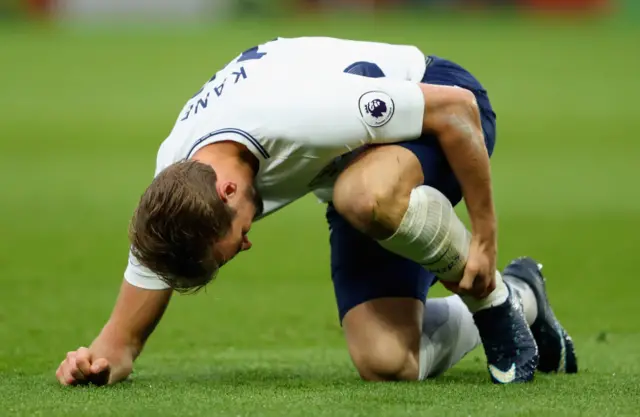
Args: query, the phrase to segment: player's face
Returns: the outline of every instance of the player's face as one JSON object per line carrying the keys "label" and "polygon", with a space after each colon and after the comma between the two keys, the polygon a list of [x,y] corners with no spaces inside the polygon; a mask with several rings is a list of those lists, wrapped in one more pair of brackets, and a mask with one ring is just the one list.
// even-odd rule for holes
{"label": "player's face", "polygon": [[263,204],[260,196],[255,187],[249,186],[246,190],[233,197],[228,199],[228,204],[236,213],[231,225],[229,232],[216,245],[216,256],[222,265],[228,262],[239,253],[251,248],[252,244],[248,238],[248,234],[255,217],[261,214],[263,210]]}

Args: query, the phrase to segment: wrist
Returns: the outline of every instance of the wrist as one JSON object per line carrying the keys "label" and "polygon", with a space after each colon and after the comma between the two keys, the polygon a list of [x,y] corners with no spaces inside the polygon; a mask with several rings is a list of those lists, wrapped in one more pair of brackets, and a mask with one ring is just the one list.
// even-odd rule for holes
{"label": "wrist", "polygon": [[492,219],[490,220],[486,219],[481,222],[472,223],[472,236],[476,238],[479,243],[495,243],[497,234],[496,222]]}
{"label": "wrist", "polygon": [[89,347],[92,353],[96,357],[102,357],[107,359],[113,363],[126,362],[135,360],[141,349],[141,347],[137,341],[123,337],[117,333],[109,331],[109,329],[105,329],[94,341]]}
{"label": "wrist", "polygon": [[472,235],[485,238],[484,240],[490,240],[496,236],[497,223],[491,190],[490,188],[480,193],[480,187],[471,188],[474,192],[467,191],[464,195],[465,202],[470,222]]}

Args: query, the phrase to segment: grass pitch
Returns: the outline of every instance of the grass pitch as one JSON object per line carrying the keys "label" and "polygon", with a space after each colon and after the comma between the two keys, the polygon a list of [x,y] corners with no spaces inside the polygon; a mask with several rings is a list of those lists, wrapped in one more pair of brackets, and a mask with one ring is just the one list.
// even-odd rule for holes
{"label": "grass pitch", "polygon": [[[639,110],[640,80],[639,30],[600,23],[536,22],[412,17],[371,20],[346,18],[335,21],[252,22],[205,29],[179,27],[142,30],[22,27],[0,27],[0,192],[0,415],[183,416],[281,416],[285,415],[368,416],[416,415],[507,416],[628,416],[640,414],[640,336],[637,259],[640,223]],[[130,381],[114,387],[61,388],[53,373],[67,351],[90,342],[110,313],[127,259],[126,226],[137,199],[152,177],[157,147],[168,133],[182,104],[215,70],[245,48],[277,36],[326,35],[418,44],[427,52],[454,59],[473,71],[488,89],[498,115],[498,139],[493,165],[499,221],[500,266],[516,255],[529,254],[544,262],[555,311],[575,338],[581,371],[577,376],[542,376],[527,386],[491,386],[480,348],[444,376],[431,382],[375,384],[360,382],[350,362],[335,311],[328,261],[328,236],[321,206],[310,197],[257,224],[251,236],[256,247],[229,265],[205,294],[176,298],[140,359]],[[437,288],[431,296],[446,294]]]}

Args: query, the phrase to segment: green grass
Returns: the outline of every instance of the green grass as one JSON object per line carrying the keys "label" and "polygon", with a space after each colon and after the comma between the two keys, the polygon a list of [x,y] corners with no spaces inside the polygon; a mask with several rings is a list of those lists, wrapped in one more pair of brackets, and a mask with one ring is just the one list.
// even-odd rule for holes
{"label": "green grass", "polygon": [[[637,415],[640,404],[640,335],[637,260],[640,201],[638,190],[640,145],[638,29],[594,22],[538,22],[414,17],[409,19],[313,21],[248,23],[216,28],[116,29],[0,27],[0,284],[0,415],[177,415],[273,415],[380,416],[403,415],[518,415],[611,416]],[[582,373],[576,376],[540,376],[533,385],[500,387],[488,383],[480,348],[440,379],[424,383],[371,384],[360,382],[349,359],[337,320],[329,272],[327,234],[322,207],[310,197],[257,224],[251,236],[256,247],[228,266],[205,294],[176,298],[139,361],[130,382],[103,389],[58,387],[53,373],[67,351],[89,343],[109,315],[126,263],[126,226],[139,195],[152,177],[157,146],[167,135],[184,101],[220,66],[244,48],[273,37],[318,34],[419,44],[425,51],[456,59],[478,75],[488,89],[498,113],[499,137],[493,164],[500,225],[500,265],[517,255],[530,254],[544,261],[555,311],[575,337]]]}

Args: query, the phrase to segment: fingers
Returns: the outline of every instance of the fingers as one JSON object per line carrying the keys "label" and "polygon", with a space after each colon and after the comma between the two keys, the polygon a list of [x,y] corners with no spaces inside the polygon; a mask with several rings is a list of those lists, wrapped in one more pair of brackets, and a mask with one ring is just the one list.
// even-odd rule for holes
{"label": "fingers", "polygon": [[482,256],[476,256],[469,259],[465,268],[462,278],[457,284],[452,282],[446,282],[442,281],[442,284],[449,290],[462,296],[471,296],[479,300],[483,299],[489,296],[496,288],[495,273],[495,269],[490,260]]}
{"label": "fingers", "polygon": [[469,295],[479,299],[487,298],[496,288],[495,277],[495,273],[490,273],[484,268],[480,268],[474,264],[468,264],[465,270],[462,278],[458,285],[458,291],[453,291],[461,295]]}
{"label": "fingers", "polygon": [[472,264],[468,264],[464,270],[464,274],[461,280],[458,285],[460,291],[463,293],[469,294],[473,292],[474,286],[474,282],[478,274],[478,268]]}
{"label": "fingers", "polygon": [[79,382],[84,380],[85,378],[85,374],[80,370],[78,366],[76,353],[75,353],[68,358],[68,369],[69,373],[75,382]]}
{"label": "fingers", "polygon": [[91,367],[92,367],[91,362],[91,354],[88,348],[79,348],[76,354],[75,360],[77,368],[82,375],[87,377],[92,374]]}
{"label": "fingers", "polygon": [[67,360],[63,360],[59,366],[56,372],[56,377],[60,384],[64,385],[68,385],[67,379],[65,378],[64,373],[65,365]]}
{"label": "fingers", "polygon": [[59,382],[63,385],[72,385],[84,379],[82,373],[77,369],[76,358],[76,352],[68,352],[66,359],[62,361],[56,373],[56,376]]}
{"label": "fingers", "polygon": [[487,277],[487,285],[486,285],[483,297],[488,297],[496,288],[495,274],[492,274]]}
{"label": "fingers", "polygon": [[91,370],[92,373],[91,382],[97,385],[104,385],[108,383],[111,369],[109,362],[104,358],[97,359],[92,365]]}
{"label": "fingers", "polygon": [[62,368],[61,373],[59,379],[62,385],[71,385],[73,384],[75,380],[74,379],[70,374],[68,367],[67,368],[66,366]]}
{"label": "fingers", "polygon": [[108,361],[104,358],[101,358],[96,360],[93,364],[91,368],[92,373],[99,373],[109,369],[109,365]]}
{"label": "fingers", "polygon": [[496,288],[495,273],[491,268],[483,268],[483,269],[476,278],[474,282],[474,286],[473,293],[474,297],[479,299],[483,299],[489,296]]}
{"label": "fingers", "polygon": [[93,363],[91,353],[88,348],[83,347],[75,351],[68,352],[66,359],[61,362],[56,372],[56,379],[63,385],[73,385],[87,383],[96,381],[104,384],[103,380],[108,380],[109,370],[109,365],[106,359],[100,359]]}

